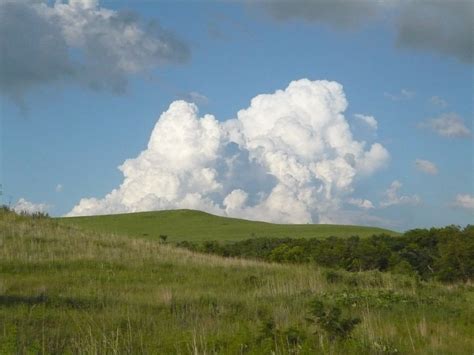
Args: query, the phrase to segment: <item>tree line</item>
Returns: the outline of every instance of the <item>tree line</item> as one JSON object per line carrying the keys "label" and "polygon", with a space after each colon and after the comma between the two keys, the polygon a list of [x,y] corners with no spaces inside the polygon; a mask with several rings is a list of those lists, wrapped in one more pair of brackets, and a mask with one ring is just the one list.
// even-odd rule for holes
{"label": "tree line", "polygon": [[196,251],[220,255],[227,257],[237,257],[248,258],[272,262],[293,263],[315,263],[320,266],[356,272],[370,270],[388,271],[405,274],[415,275],[423,280],[434,279],[444,282],[470,281],[474,279],[474,225],[469,225],[464,228],[452,225],[443,228],[417,229],[407,231],[403,235],[394,237],[384,234],[376,235],[366,238],[361,238],[357,236],[348,237],[310,238],[306,239],[261,237],[228,243],[224,243],[216,241],[207,241],[200,243],[186,241],[178,243],[179,246]]}

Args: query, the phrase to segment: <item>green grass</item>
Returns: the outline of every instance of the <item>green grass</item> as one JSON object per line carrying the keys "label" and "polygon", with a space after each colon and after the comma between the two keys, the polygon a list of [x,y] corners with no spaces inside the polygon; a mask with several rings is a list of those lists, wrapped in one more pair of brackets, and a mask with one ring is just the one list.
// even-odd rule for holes
{"label": "green grass", "polygon": [[293,237],[304,238],[337,236],[346,237],[356,235],[364,237],[382,233],[393,235],[398,233],[384,229],[371,227],[344,225],[312,224],[275,224],[222,217],[195,210],[171,210],[163,211],[97,216],[85,217],[59,218],[59,222],[68,225],[73,225],[90,230],[151,239],[158,239],[159,235],[167,235],[170,242],[184,241],[198,241],[211,240],[234,241],[257,237]]}
{"label": "green grass", "polygon": [[[474,288],[469,284],[445,285],[433,282],[422,282],[407,276],[375,272],[350,273],[326,270],[310,265],[275,264],[198,254],[156,241],[90,232],[47,219],[32,219],[0,211],[0,354],[51,354],[74,353],[97,354],[407,354],[471,354],[474,348],[473,327]],[[361,318],[350,339],[331,341],[327,334],[307,322],[309,302],[316,298],[340,308],[345,315]],[[275,324],[272,330],[264,324]]]}

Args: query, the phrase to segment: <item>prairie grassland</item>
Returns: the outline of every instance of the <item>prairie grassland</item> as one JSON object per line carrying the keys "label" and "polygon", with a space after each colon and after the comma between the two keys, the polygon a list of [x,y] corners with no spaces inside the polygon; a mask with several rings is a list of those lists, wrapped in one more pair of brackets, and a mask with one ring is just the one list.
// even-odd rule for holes
{"label": "prairie grassland", "polygon": [[[474,347],[473,333],[474,297],[473,286],[469,284],[444,285],[432,282],[426,283],[406,276],[375,272],[349,273],[338,271],[338,278],[328,277],[332,272],[309,265],[272,264],[248,260],[232,259],[195,253],[150,240],[88,232],[47,219],[34,219],[0,211],[0,353],[13,353],[158,354],[392,354],[396,353],[451,354],[472,354]],[[309,302],[315,298],[336,306],[347,316],[359,317],[361,322],[347,339],[332,340],[326,332],[307,322]]]}
{"label": "prairie grassland", "polygon": [[169,210],[161,211],[83,217],[60,218],[56,219],[63,224],[81,227],[85,229],[102,232],[158,240],[160,235],[168,235],[168,241],[174,242],[185,241],[204,241],[208,240],[235,241],[256,237],[286,237],[307,238],[335,236],[346,237],[357,235],[364,237],[379,234],[397,235],[398,233],[385,229],[373,227],[344,225],[302,224],[276,224],[217,216],[200,211],[192,210]]}

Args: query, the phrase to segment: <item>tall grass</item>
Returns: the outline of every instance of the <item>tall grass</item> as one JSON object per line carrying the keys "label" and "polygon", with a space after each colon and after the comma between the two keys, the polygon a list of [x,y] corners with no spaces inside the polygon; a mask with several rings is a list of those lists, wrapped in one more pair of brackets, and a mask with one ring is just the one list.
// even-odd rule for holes
{"label": "tall grass", "polygon": [[[87,232],[47,219],[34,219],[4,211],[0,213],[0,353],[12,353],[163,354],[330,354],[392,353],[469,354],[474,350],[473,331],[473,286],[468,284],[446,286],[432,282],[425,283],[409,277],[376,272],[352,273],[329,271],[309,265],[284,265],[198,254],[155,241]],[[307,322],[310,301],[315,298],[338,307],[348,316],[358,316],[361,320],[349,338],[334,340],[324,331]],[[268,330],[265,325],[269,319],[275,327]]]}

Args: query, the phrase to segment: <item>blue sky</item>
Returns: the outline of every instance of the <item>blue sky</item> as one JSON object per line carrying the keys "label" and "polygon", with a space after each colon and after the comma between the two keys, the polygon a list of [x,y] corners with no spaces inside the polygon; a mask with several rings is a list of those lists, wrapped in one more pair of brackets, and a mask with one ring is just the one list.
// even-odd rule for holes
{"label": "blue sky", "polygon": [[[460,59],[457,53],[424,46],[405,48],[397,39],[398,9],[388,9],[384,17],[364,20],[362,25],[347,27],[313,18],[280,18],[267,9],[249,3],[105,1],[95,7],[118,11],[133,11],[141,26],[148,21],[157,21],[189,50],[189,58],[149,66],[134,73],[127,73],[125,91],[97,90],[70,80],[40,81],[13,95],[4,84],[1,99],[1,138],[3,202],[15,205],[19,199],[45,208],[53,215],[65,215],[85,197],[101,199],[123,182],[123,174],[116,168],[127,159],[134,158],[145,149],[158,118],[178,98],[190,99],[195,92],[203,97],[196,100],[200,116],[210,113],[220,122],[236,118],[237,112],[250,106],[250,100],[257,95],[285,89],[291,81],[302,79],[336,81],[342,85],[348,104],[344,115],[356,140],[381,143],[391,156],[387,163],[371,175],[352,181],[350,193],[345,192],[340,198],[370,200],[374,208],[353,211],[351,223],[374,224],[401,230],[418,227],[473,223],[474,175],[473,169],[472,106],[473,71],[472,62]],[[375,132],[355,118],[355,114],[371,115],[378,121],[378,128]],[[386,207],[387,192],[394,181],[401,182],[395,197]],[[428,172],[414,162],[418,159],[432,163],[437,168]],[[457,126],[447,134],[446,125]],[[81,56],[69,48],[71,56]]]}

